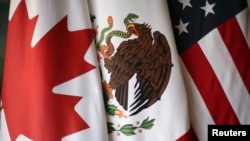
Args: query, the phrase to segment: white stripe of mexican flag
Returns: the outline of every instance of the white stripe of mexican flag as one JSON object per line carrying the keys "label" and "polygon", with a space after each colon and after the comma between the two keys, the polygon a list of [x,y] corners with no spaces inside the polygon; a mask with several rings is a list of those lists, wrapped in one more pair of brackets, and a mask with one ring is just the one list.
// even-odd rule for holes
{"label": "white stripe of mexican flag", "polygon": [[[108,114],[107,118],[109,123],[110,141],[133,141],[137,140],[150,141],[155,140],[160,141],[173,140],[185,140],[184,136],[188,134],[189,128],[189,120],[187,108],[187,102],[186,93],[181,72],[180,63],[175,44],[168,10],[168,6],[165,0],[118,0],[103,1],[95,0],[90,0],[91,14],[94,19],[93,25],[97,28],[97,43],[101,42],[99,50],[100,59],[102,74],[102,80],[108,83],[111,78],[110,74],[105,66],[104,58],[109,48],[107,44],[111,42],[115,46],[115,51],[112,55],[118,55],[117,47],[123,42],[127,43],[138,39],[138,42],[143,43],[145,46],[130,46],[132,51],[126,55],[134,53],[132,49],[140,48],[141,51],[149,44],[151,44],[149,40],[140,42],[138,38],[149,35],[140,35],[137,37],[135,32],[130,36],[125,36],[131,31],[127,31],[125,20],[126,21],[129,13],[135,14],[139,18],[131,18],[130,23],[147,24],[151,29],[151,36],[154,32],[158,31],[165,36],[170,47],[173,67],[171,69],[171,73],[169,82],[159,101],[158,101],[134,115],[130,115],[131,106],[129,107],[135,100],[135,92],[138,87],[138,85],[134,88],[138,74],[132,74],[130,78],[126,78],[129,84],[128,89],[128,97],[124,96],[118,96],[120,92],[115,93],[118,89],[113,89],[112,92],[115,96],[106,100],[106,105],[108,110]],[[121,60],[118,61],[113,58],[113,62],[117,61],[117,64],[113,64],[114,69],[114,73],[119,73],[118,75],[123,76],[133,69],[124,69],[123,66],[132,67],[126,63],[130,61],[130,60],[125,61],[125,57],[121,57]],[[108,32],[113,32],[112,40],[106,42],[106,38],[110,37]],[[153,66],[161,62],[151,60],[149,63]],[[127,110],[121,105],[122,101],[128,104],[128,108]],[[142,105],[148,101],[142,101],[142,97],[138,96],[139,102]],[[112,28],[108,23],[108,17],[113,20]],[[118,83],[124,79],[123,77],[119,77],[114,83]],[[117,30],[122,31],[120,34],[114,34]],[[147,86],[151,84],[145,83],[145,85],[141,84],[141,87]],[[159,42],[156,38],[152,44]],[[111,89],[103,89],[106,90],[111,94]],[[136,58],[140,54],[134,54]],[[122,100],[118,102],[117,97]],[[106,29],[107,33],[103,33]],[[145,59],[153,59],[149,57]]]}

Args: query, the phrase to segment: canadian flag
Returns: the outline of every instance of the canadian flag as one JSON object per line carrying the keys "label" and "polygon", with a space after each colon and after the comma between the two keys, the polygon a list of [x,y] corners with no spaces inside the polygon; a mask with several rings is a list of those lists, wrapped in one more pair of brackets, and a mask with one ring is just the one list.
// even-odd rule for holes
{"label": "canadian flag", "polygon": [[91,26],[87,1],[79,0],[67,1],[69,0],[45,0],[41,1],[33,0],[12,0],[10,7],[6,52],[4,68],[4,73],[2,97],[1,126],[1,141],[28,141],[32,140],[37,141],[57,141],[61,140],[66,141],[83,140],[100,141],[104,141],[108,140],[102,92],[95,48],[94,43],[94,35]]}

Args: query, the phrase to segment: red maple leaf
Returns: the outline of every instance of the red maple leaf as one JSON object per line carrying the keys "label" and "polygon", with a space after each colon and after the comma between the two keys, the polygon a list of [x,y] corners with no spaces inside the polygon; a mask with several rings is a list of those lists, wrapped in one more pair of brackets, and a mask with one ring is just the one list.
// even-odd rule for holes
{"label": "red maple leaf", "polygon": [[5,112],[6,120],[11,139],[14,140],[21,134],[22,134],[36,141],[59,141],[63,137],[78,131],[90,128],[87,124],[77,113],[74,109],[74,107],[82,97],[62,95],[53,93],[52,88],[57,85],[87,72],[95,68],[82,59],[93,40],[92,31],[91,29],[79,30],[80,31],[69,32],[67,28],[67,17],[63,19],[55,26],[37,43],[35,47],[31,48],[31,41],[37,19],[37,17],[30,20],[28,18],[27,9],[23,0],[16,10],[14,15],[9,23],[8,37],[4,70],[3,91],[3,108]]}

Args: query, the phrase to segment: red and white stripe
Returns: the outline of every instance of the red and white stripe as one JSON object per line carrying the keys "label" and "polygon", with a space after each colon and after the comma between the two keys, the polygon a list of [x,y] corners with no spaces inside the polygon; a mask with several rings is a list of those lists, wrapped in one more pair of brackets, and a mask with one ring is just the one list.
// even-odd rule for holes
{"label": "red and white stripe", "polygon": [[186,67],[185,73],[187,77],[187,83],[191,120],[191,124],[199,140],[203,141],[207,141],[207,124],[250,124],[250,79],[250,34],[249,21],[250,17],[248,8],[244,10],[236,16],[230,19],[213,30],[195,44],[188,50],[180,55]]}

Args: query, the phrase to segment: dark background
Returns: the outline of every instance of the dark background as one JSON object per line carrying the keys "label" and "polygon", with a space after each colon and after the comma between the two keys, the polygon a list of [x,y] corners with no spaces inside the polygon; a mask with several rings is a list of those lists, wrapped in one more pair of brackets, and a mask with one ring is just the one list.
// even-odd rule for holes
{"label": "dark background", "polygon": [[9,4],[9,0],[0,0],[0,94],[1,96],[2,86],[3,69],[3,68],[5,47],[6,43],[6,38],[7,26],[8,20]]}

